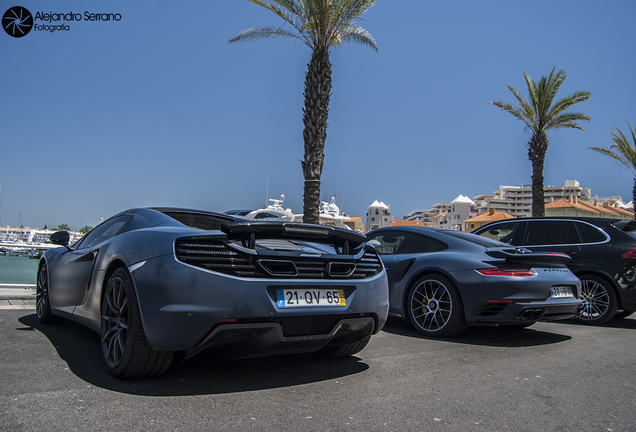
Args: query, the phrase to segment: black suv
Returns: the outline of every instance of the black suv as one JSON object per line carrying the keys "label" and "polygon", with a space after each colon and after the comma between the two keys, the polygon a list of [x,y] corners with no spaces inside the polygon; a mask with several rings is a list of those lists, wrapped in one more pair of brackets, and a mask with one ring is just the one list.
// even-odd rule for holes
{"label": "black suv", "polygon": [[550,251],[567,253],[572,259],[568,267],[582,281],[581,294],[582,303],[576,320],[589,324],[603,324],[615,317],[625,317],[636,311],[636,221],[607,218],[585,217],[536,217],[511,219],[489,223],[472,232],[476,234],[527,248],[533,251]]}

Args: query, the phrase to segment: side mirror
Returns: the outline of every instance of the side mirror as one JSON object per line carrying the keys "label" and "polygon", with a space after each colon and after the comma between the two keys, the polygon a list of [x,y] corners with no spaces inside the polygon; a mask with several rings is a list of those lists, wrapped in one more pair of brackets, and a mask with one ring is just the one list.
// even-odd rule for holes
{"label": "side mirror", "polygon": [[70,240],[70,236],[69,232],[65,231],[58,231],[50,235],[50,239],[52,243],[58,245],[62,246],[66,246],[69,244]]}

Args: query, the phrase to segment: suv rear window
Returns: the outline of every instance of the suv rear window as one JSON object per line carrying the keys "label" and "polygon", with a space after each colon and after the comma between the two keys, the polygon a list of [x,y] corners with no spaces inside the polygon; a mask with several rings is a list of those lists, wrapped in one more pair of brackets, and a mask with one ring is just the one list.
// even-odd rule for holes
{"label": "suv rear window", "polygon": [[586,223],[579,222],[575,222],[575,225],[581,239],[581,243],[598,243],[607,241],[607,236],[599,229],[593,226]]}
{"label": "suv rear window", "polygon": [[539,221],[529,221],[526,230],[522,244],[525,246],[530,246],[566,244],[575,244],[579,242],[578,237],[573,225],[570,221],[543,220]]}

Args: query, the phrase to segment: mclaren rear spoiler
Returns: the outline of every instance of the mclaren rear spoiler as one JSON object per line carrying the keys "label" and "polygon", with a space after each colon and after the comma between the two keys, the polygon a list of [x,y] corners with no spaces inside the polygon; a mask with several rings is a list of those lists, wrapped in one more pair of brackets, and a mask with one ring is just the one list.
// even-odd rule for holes
{"label": "mclaren rear spoiler", "polygon": [[346,252],[350,248],[355,248],[366,241],[366,237],[362,234],[346,229],[322,225],[309,224],[292,222],[274,222],[270,221],[254,222],[253,221],[247,222],[237,221],[234,223],[222,224],[219,229],[231,240],[242,240],[246,241],[250,249],[254,249],[254,244],[257,239],[285,239],[306,241],[331,244],[337,247],[342,247]]}

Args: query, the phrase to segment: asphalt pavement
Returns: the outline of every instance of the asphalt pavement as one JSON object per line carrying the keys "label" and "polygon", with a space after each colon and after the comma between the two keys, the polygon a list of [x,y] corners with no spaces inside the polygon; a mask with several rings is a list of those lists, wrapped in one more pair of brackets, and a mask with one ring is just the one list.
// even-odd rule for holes
{"label": "asphalt pavement", "polygon": [[15,431],[131,430],[176,431],[528,431],[636,431],[636,399],[633,392],[636,381],[636,320],[630,317],[602,327],[591,327],[568,323],[539,323],[527,329],[470,328],[459,337],[445,340],[425,339],[400,320],[393,320],[356,356],[338,359],[321,359],[309,355],[223,361],[200,355],[178,364],[161,377],[133,380],[113,379],[103,364],[99,335],[69,320],[60,325],[41,325],[32,309],[0,310],[0,430]]}

